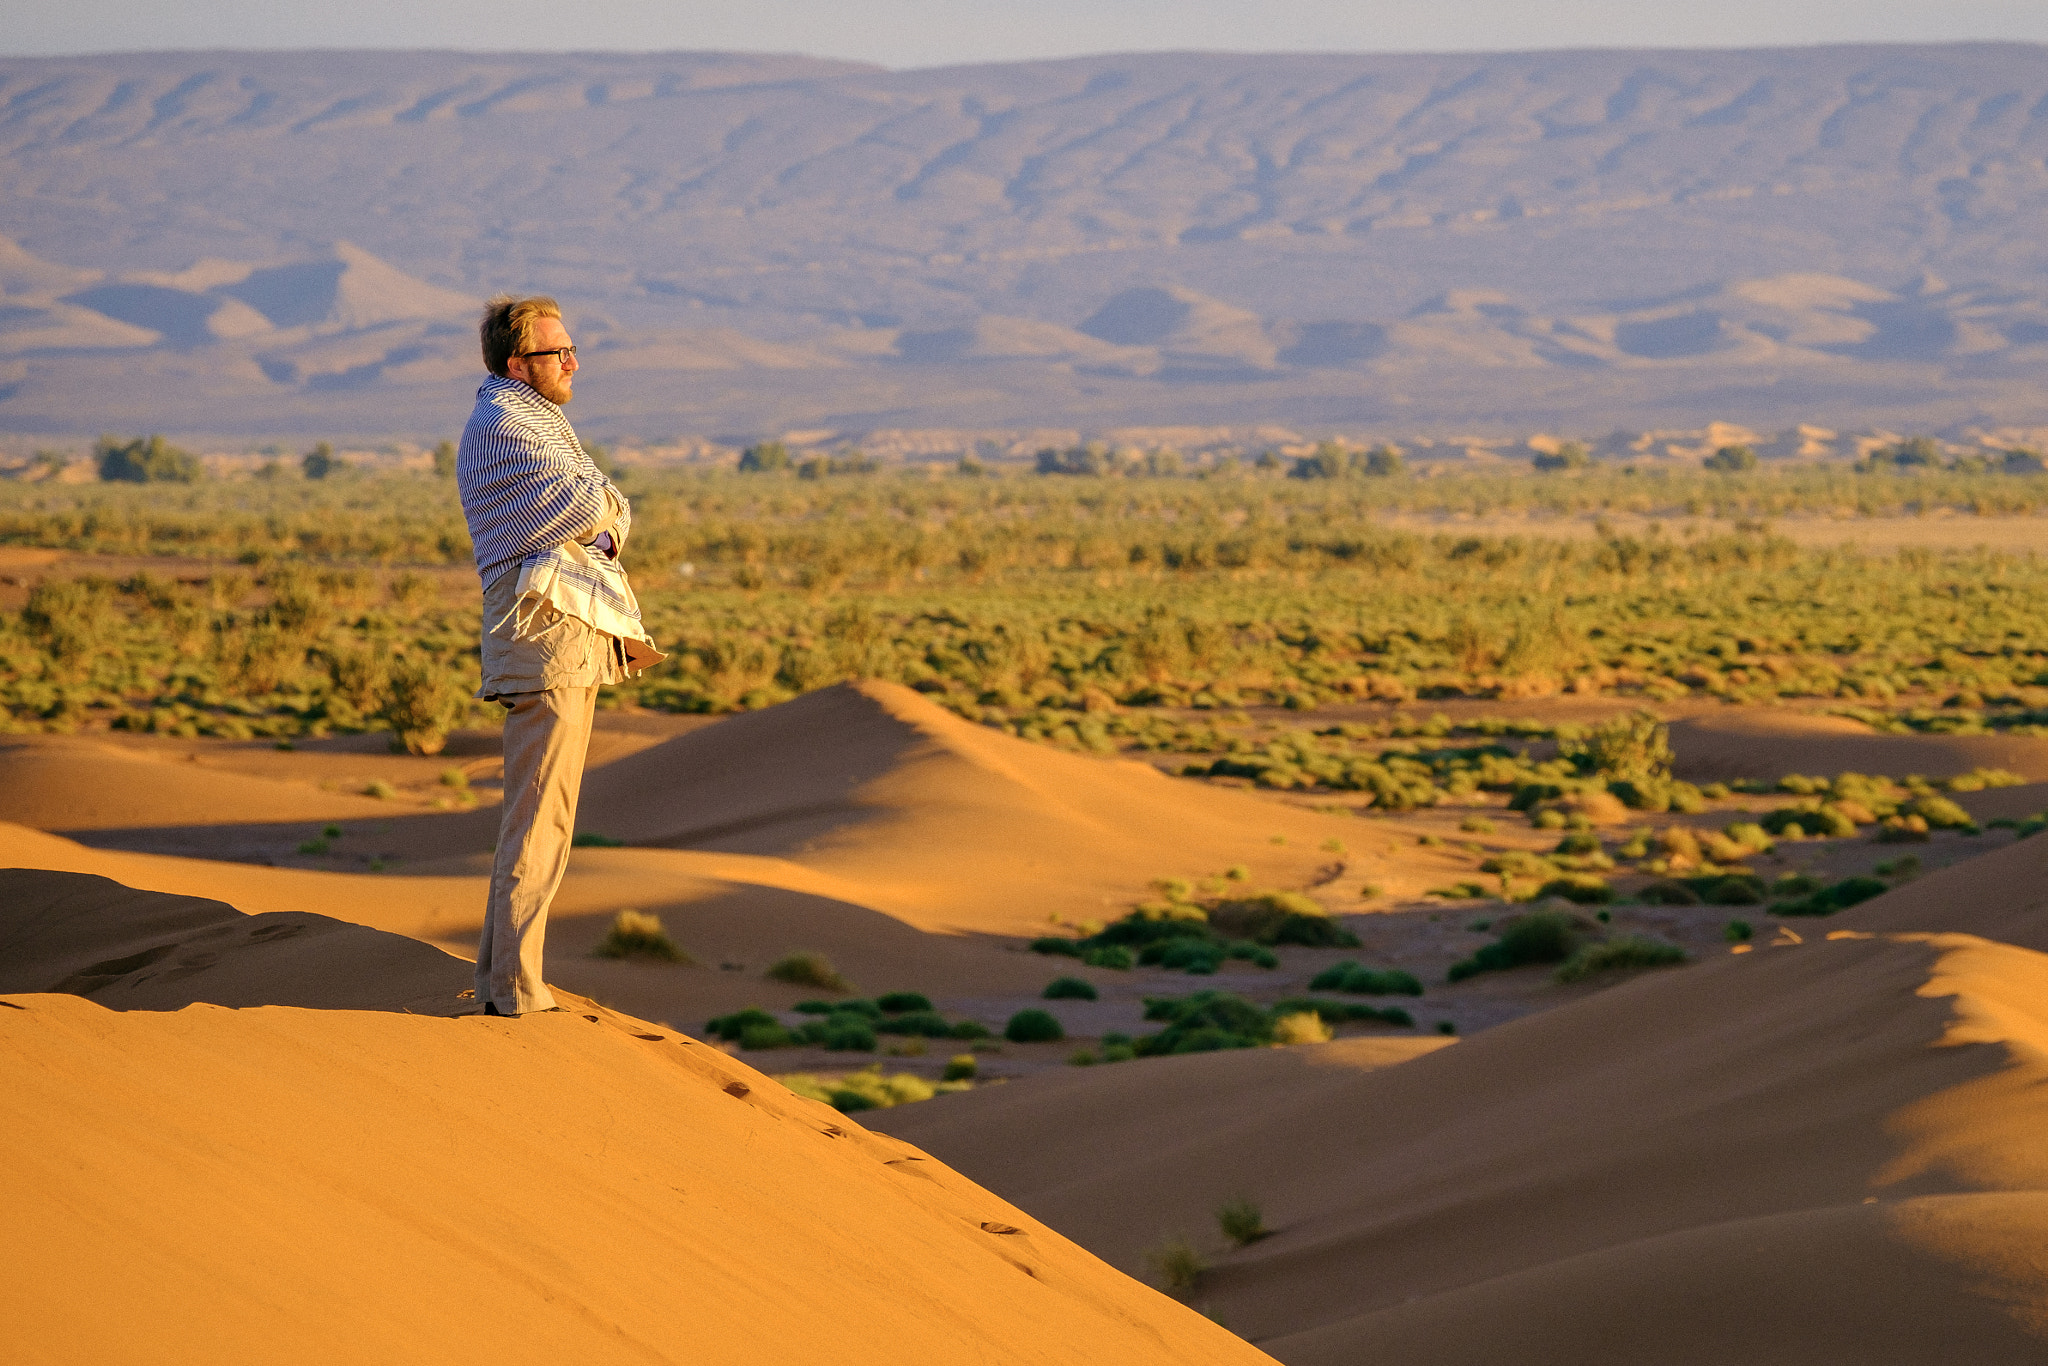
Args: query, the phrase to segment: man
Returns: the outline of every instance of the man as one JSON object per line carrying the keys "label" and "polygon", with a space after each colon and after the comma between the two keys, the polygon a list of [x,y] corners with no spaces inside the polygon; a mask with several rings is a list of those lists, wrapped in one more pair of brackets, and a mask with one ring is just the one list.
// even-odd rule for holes
{"label": "man", "polygon": [[597,690],[661,659],[640,627],[637,607],[617,560],[631,530],[628,501],[588,457],[563,413],[579,368],[575,348],[553,299],[498,297],[487,305],[479,332],[488,372],[456,453],[457,482],[483,586],[482,685],[477,696],[504,706],[504,806],[476,967],[475,994],[486,1014],[512,1016],[559,1008],[541,976],[547,910],[566,868]]}

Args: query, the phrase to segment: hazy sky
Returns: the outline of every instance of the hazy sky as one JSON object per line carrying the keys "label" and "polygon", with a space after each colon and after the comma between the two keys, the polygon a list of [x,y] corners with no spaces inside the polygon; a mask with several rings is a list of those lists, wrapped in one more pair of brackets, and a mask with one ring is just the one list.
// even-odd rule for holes
{"label": "hazy sky", "polygon": [[8,0],[0,27],[0,52],[17,55],[179,48],[458,48],[476,50],[725,50],[794,51],[904,67],[1142,50],[1329,51],[1435,51],[1617,46],[1762,46],[1827,42],[1918,42],[1998,39],[2048,43],[2048,0],[1722,0],[1680,6],[1664,0],[1120,0],[351,0]]}

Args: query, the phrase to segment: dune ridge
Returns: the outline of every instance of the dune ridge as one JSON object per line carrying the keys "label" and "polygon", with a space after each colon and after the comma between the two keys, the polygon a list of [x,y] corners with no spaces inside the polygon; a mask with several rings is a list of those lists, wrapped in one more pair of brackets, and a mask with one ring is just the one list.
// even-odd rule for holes
{"label": "dune ridge", "polygon": [[195,1006],[173,1013],[118,1012],[63,994],[0,997],[0,1045],[10,1060],[0,1147],[15,1178],[0,1246],[0,1304],[17,1357],[52,1362],[193,1358],[219,1362],[457,1360],[479,1355],[606,1362],[777,1363],[881,1355],[909,1362],[1256,1362],[1270,1359],[1199,1316],[1119,1276],[1065,1239],[906,1144],[876,1135],[691,1040],[594,1007],[512,1021],[431,1019],[386,1012]]}

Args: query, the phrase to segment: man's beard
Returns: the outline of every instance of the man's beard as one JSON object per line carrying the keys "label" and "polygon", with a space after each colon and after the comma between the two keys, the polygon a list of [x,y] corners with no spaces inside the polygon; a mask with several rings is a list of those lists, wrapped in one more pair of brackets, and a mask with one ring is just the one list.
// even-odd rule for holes
{"label": "man's beard", "polygon": [[541,396],[558,405],[566,405],[572,398],[572,382],[559,374],[548,380],[537,378],[530,384]]}

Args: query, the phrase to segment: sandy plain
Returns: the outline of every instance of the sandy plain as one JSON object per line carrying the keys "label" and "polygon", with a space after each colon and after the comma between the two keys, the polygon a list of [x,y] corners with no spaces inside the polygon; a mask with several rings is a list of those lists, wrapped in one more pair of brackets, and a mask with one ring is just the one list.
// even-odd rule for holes
{"label": "sandy plain", "polygon": [[[1492,854],[1555,844],[1482,793],[1463,806],[1379,817],[1327,794],[1269,794],[1170,776],[1139,760],[1065,753],[971,724],[894,685],[858,683],[722,720],[605,713],[578,825],[623,843],[576,850],[550,933],[550,974],[573,1008],[542,1019],[482,1020],[463,996],[495,827],[493,737],[466,733],[433,761],[381,753],[381,737],[339,737],[284,752],[260,743],[100,735],[0,737],[0,1105],[16,1189],[0,1244],[0,1314],[34,1325],[25,1360],[422,1358],[535,1348],[591,1360],[1228,1361],[2035,1361],[2048,1345],[2048,1076],[2048,845],[1994,829],[1911,845],[1923,874],[1834,919],[1782,921],[1749,907],[1757,938],[1730,951],[1727,906],[1615,905],[1612,925],[1683,945],[1690,965],[1563,986],[1534,968],[1444,983],[1446,967],[1486,941],[1473,906],[1427,895]],[[844,1072],[848,1055],[706,1043],[705,1020],[750,1005],[781,1016],[817,990],[766,980],[765,965],[796,949],[826,952],[863,992],[919,990],[945,1014],[991,1025],[1034,1005],[1062,1019],[1065,1042],[985,1047],[976,1089],[854,1118],[785,1091],[771,1074]],[[2048,739],[1876,735],[1858,722],[1789,709],[1668,707],[1680,775],[1704,781],[1846,771],[1944,776],[2001,766],[2027,783],[1958,797],[1982,821],[2048,809]],[[1085,967],[1027,952],[1030,937],[1117,917],[1163,877],[1209,878],[1239,864],[1251,885],[1308,890],[1361,937],[1361,950],[1280,948],[1275,970],[1232,963],[1212,977]],[[1107,1032],[1144,1033],[1144,998],[1214,987],[1271,1002],[1344,958],[1414,971],[1416,1028],[1347,1025],[1326,1043],[1070,1067]],[[1846,877],[1899,852],[1860,835],[1779,845],[1758,870]],[[695,962],[676,966],[592,957],[617,910],[655,912]],[[1174,1235],[1209,1264],[1176,1298],[1142,1284]],[[1260,1204],[1270,1234],[1238,1248],[1217,1234],[1214,1208],[1240,1196]],[[1785,800],[1735,795],[1672,822],[1712,829]],[[1511,708],[1594,720],[1626,702],[1570,697]],[[937,1077],[954,1044],[877,1059],[888,1069]],[[1054,975],[1089,979],[1097,1001],[1039,1000]],[[447,767],[466,774],[476,806],[450,805]],[[1474,839],[1460,821],[1489,811],[1498,828]]]}

